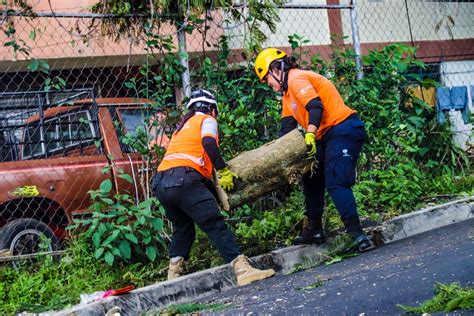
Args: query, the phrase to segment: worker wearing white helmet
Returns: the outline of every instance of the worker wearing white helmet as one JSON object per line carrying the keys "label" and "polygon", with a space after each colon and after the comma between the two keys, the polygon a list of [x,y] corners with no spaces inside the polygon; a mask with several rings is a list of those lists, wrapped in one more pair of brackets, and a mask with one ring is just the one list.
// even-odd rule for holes
{"label": "worker wearing white helmet", "polygon": [[218,125],[216,119],[218,112],[216,99],[209,91],[201,89],[192,93],[187,104],[188,113],[184,116],[173,135],[164,157],[158,168],[158,172],[153,181],[153,188],[157,197],[165,209],[166,215],[173,224],[173,231],[170,248],[170,261],[168,273],[168,279],[173,279],[182,275],[184,262],[188,259],[195,236],[195,223],[208,235],[212,242],[226,262],[230,262],[236,275],[238,285],[243,285],[272,276],[276,273],[272,269],[264,270],[255,269],[251,266],[247,257],[241,254],[239,247],[231,231],[226,225],[213,194],[209,188],[213,187],[210,183],[213,167],[217,170],[220,186],[226,190],[232,190],[236,176],[227,166],[219,151],[218,144]]}

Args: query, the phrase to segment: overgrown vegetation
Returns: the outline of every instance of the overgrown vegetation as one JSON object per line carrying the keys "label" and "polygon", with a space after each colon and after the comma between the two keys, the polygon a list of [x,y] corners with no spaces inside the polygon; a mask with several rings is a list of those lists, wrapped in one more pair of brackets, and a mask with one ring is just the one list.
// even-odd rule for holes
{"label": "overgrown vegetation", "polygon": [[[357,81],[354,57],[352,50],[334,48],[332,59],[328,61],[305,50],[306,39],[295,34],[289,37],[292,53],[302,59],[301,64],[331,78],[340,90],[348,105],[356,109],[365,123],[369,139],[364,147],[359,164],[358,181],[354,189],[361,216],[377,220],[384,220],[419,207],[426,201],[435,201],[438,196],[454,196],[474,193],[474,178],[468,159],[452,142],[448,127],[437,125],[434,109],[422,101],[406,94],[405,89],[409,84],[436,85],[433,81],[420,75],[426,66],[414,57],[415,49],[401,44],[392,44],[364,56],[365,77]],[[164,279],[167,262],[164,245],[169,227],[164,224],[159,204],[154,199],[138,203],[129,196],[111,194],[111,183],[104,182],[98,190],[90,192],[95,202],[92,206],[93,218],[82,223],[88,226],[86,233],[73,238],[62,259],[58,261],[42,260],[33,267],[22,267],[17,271],[7,266],[0,268],[0,314],[10,314],[20,311],[40,311],[61,308],[79,302],[79,294],[119,287],[131,283],[142,286]],[[226,37],[222,37],[215,48],[218,52],[214,58],[198,56],[195,61],[200,66],[192,71],[193,82],[214,92],[218,98],[221,148],[227,160],[244,150],[253,149],[276,137],[280,115],[278,96],[254,76],[251,62],[237,66],[228,64],[231,51]],[[303,194],[296,186],[240,208],[226,215],[245,253],[250,256],[290,244],[299,231],[304,213]],[[147,41],[147,61],[140,70],[140,75],[124,83],[134,97],[144,97],[156,100],[156,107],[168,116],[166,124],[173,127],[182,110],[176,103],[174,89],[180,85],[180,75],[183,69],[178,60],[172,38],[156,34],[153,26],[145,23],[141,26]],[[188,273],[223,262],[202,232],[198,232],[197,239],[187,266]],[[138,7],[127,6],[125,1],[103,1],[96,11],[123,14],[148,13],[148,5],[159,1],[137,1]],[[328,232],[341,226],[339,216],[333,205],[329,204],[325,213],[325,227]],[[150,154],[142,133],[135,138],[126,134],[123,141],[141,153]],[[32,61],[30,71],[50,72],[44,63]],[[335,251],[330,253],[328,263],[343,260],[342,254]],[[19,43],[10,41],[9,45],[17,52],[23,52]],[[12,38],[15,30],[7,28],[7,35]],[[406,101],[411,98],[410,106]]]}
{"label": "overgrown vegetation", "polygon": [[[106,16],[100,20],[100,30],[102,35],[116,39],[124,38],[131,39],[135,42],[147,41],[148,31],[152,30],[157,34],[163,34],[163,29],[168,29],[167,34],[183,31],[190,34],[207,32],[213,19],[212,11],[221,10],[223,18],[221,27],[228,27],[236,24],[246,29],[246,35],[244,39],[244,44],[247,52],[252,52],[259,49],[267,37],[262,28],[268,28],[271,32],[275,32],[277,24],[280,20],[277,8],[286,2],[282,0],[246,0],[244,6],[235,5],[234,1],[228,0],[181,0],[177,1],[163,0],[101,0],[92,5],[90,11],[114,16]],[[12,0],[14,8],[20,10],[27,16],[35,17],[32,5],[26,0]],[[4,46],[11,46],[13,50],[23,52],[22,47],[23,41],[13,41]],[[97,21],[90,22],[89,28],[97,28]],[[7,15],[13,14],[15,10],[8,10]],[[77,32],[82,32],[78,27]]]}
{"label": "overgrown vegetation", "polygon": [[[404,91],[408,85],[417,84],[426,87],[438,84],[430,79],[419,75],[427,66],[415,58],[415,48],[399,44],[391,44],[379,51],[373,51],[364,57],[365,75],[362,80],[357,80],[351,51],[336,51],[334,66],[328,70],[349,105],[356,109],[365,123],[369,139],[365,145],[359,166],[360,176],[355,192],[362,211],[376,212],[385,217],[397,215],[417,207],[423,197],[454,192],[472,191],[472,177],[469,170],[470,166],[466,156],[451,140],[451,134],[448,128],[437,123],[435,117],[435,110],[422,100],[409,95]],[[466,186],[456,181],[456,175],[467,176],[471,186]],[[408,98],[412,101],[407,105]]]}
{"label": "overgrown vegetation", "polygon": [[408,313],[414,313],[418,314],[444,312],[447,313],[457,310],[470,310],[474,308],[474,288],[470,287],[463,287],[457,283],[446,284],[436,283],[435,288],[435,296],[432,298],[425,301],[416,307],[413,307],[401,305],[396,305]]}
{"label": "overgrown vegetation", "polygon": [[32,265],[31,263],[20,266],[18,270],[9,265],[1,266],[0,273],[0,314],[9,315],[22,311],[39,312],[64,308],[73,304],[79,303],[80,294],[119,288],[132,283],[141,286],[149,284],[151,280],[158,280],[164,277],[166,264],[163,260],[157,263],[137,263],[112,267],[102,261],[95,258],[90,245],[84,235],[78,235],[68,240],[68,247],[61,259],[53,260],[49,257],[42,257]]}
{"label": "overgrown vegetation", "polygon": [[[261,43],[268,39],[262,29],[265,25],[271,32],[275,32],[277,23],[280,19],[276,8],[283,4],[284,0],[250,0],[246,1],[246,7],[235,6],[233,1],[227,0],[215,0],[211,1],[199,0],[181,0],[177,1],[163,0],[137,0],[133,1],[125,0],[110,0],[108,1],[99,1],[91,7],[93,12],[115,14],[114,18],[104,19],[101,25],[102,33],[107,36],[124,37],[132,36],[139,39],[145,32],[143,26],[148,21],[157,21],[152,26],[156,33],[161,33],[161,28],[164,24],[175,25],[177,31],[183,30],[190,34],[195,33],[205,33],[209,28],[209,24],[213,20],[212,10],[221,10],[223,14],[223,25],[242,24],[249,32],[244,41],[246,48],[250,51],[259,48]],[[153,19],[156,15],[159,19]]]}
{"label": "overgrown vegetation", "polygon": [[[164,231],[163,208],[155,198],[150,198],[140,202],[130,195],[117,193],[112,195],[112,189],[113,185],[111,179],[105,179],[98,190],[89,191],[93,203],[89,208],[92,212],[91,219],[79,219],[74,221],[74,224],[68,229],[83,228],[87,229],[84,235],[88,240],[94,252],[94,257],[99,260],[103,260],[111,266],[119,262],[139,262],[154,261],[162,254],[166,252],[163,237]],[[128,174],[121,173],[117,176],[132,184],[132,178]],[[102,172],[107,173],[110,167],[106,167]]]}

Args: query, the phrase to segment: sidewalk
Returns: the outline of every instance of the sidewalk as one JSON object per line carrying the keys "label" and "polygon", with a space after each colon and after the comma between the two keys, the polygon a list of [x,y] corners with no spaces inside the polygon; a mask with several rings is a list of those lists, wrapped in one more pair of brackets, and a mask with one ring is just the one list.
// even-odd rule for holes
{"label": "sidewalk", "polygon": [[[99,302],[84,305],[80,305],[61,311],[44,313],[41,315],[105,315],[108,311],[119,310],[121,315],[137,315],[147,311],[159,309],[171,304],[179,304],[195,300],[236,287],[236,281],[229,264],[190,274],[171,281],[166,281],[135,290],[129,294],[117,297],[110,297]],[[369,234],[375,231],[384,238],[386,244],[455,223],[474,218],[474,196],[466,198],[440,205],[424,208],[414,212],[394,218],[378,227],[369,228]],[[325,247],[315,246],[294,246],[281,249],[252,258],[253,265],[260,268],[272,268],[281,274],[288,272],[297,264],[308,264],[321,262],[327,251]]]}

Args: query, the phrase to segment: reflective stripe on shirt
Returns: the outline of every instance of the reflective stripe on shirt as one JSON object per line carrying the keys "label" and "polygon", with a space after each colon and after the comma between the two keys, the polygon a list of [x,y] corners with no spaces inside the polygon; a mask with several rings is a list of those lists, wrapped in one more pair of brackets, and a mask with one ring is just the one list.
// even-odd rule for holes
{"label": "reflective stripe on shirt", "polygon": [[189,160],[199,165],[200,166],[204,166],[204,161],[203,157],[196,157],[188,154],[178,153],[174,153],[176,154],[171,154],[167,155],[162,159],[164,160],[168,160],[168,161],[172,160],[181,159]]}

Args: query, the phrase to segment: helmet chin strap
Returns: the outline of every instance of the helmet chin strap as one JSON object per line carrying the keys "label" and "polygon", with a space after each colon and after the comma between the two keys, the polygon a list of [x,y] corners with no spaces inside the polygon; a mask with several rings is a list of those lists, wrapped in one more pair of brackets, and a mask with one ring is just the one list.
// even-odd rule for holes
{"label": "helmet chin strap", "polygon": [[281,79],[280,87],[280,91],[282,95],[283,97],[283,95],[287,89],[287,75],[288,73],[284,71],[285,63],[285,62],[286,61],[282,60],[280,69],[281,71],[280,79]]}
{"label": "helmet chin strap", "polygon": [[271,70],[270,69],[269,75],[273,77],[272,78],[276,81],[277,81],[277,83],[281,85],[281,77],[280,75],[280,79],[275,76]]}
{"label": "helmet chin strap", "polygon": [[273,80],[277,81],[280,86],[280,91],[282,94],[284,93],[286,89],[284,86],[285,86],[286,76],[287,75],[284,70],[285,65],[285,61],[283,59],[280,63],[280,78],[277,78],[270,69],[269,74],[270,75],[275,79]]}

